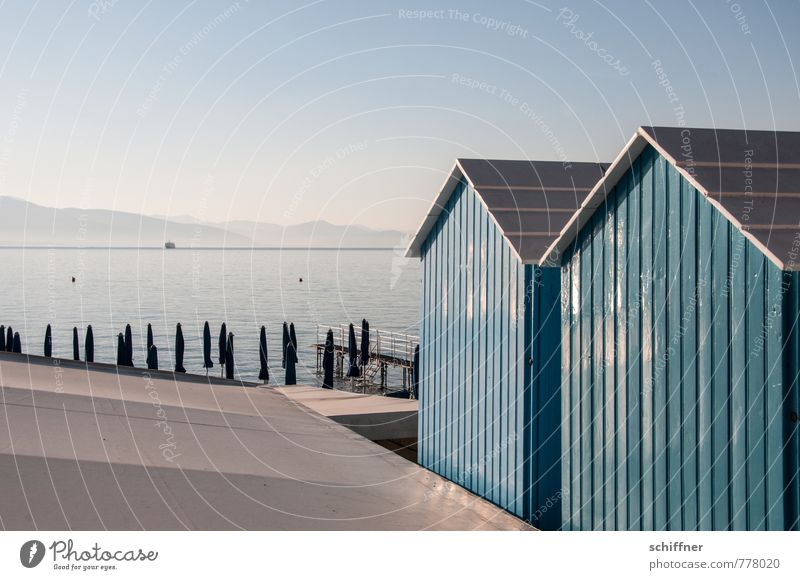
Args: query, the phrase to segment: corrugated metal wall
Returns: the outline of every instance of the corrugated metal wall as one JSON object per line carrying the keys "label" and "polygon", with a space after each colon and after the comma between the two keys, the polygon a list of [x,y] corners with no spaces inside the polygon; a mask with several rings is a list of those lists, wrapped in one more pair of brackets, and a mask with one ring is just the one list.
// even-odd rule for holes
{"label": "corrugated metal wall", "polygon": [[786,332],[784,309],[787,297],[783,274],[650,147],[643,152],[565,254],[562,269],[562,432],[563,530],[640,529],[652,530],[783,529],[794,512],[783,489],[792,461],[785,445],[796,443],[787,427],[788,403],[794,396],[784,355]]}
{"label": "corrugated metal wall", "polygon": [[560,523],[559,462],[560,453],[559,420],[559,268],[544,270],[522,265],[472,189],[463,181],[452,195],[422,249],[423,265],[420,408],[419,423],[419,463],[544,529],[556,529]]}
{"label": "corrugated metal wall", "polygon": [[518,515],[523,517],[523,481],[524,367],[524,268],[514,257],[508,244],[471,188],[462,182],[456,189],[422,249],[423,265],[419,458],[421,464]]}

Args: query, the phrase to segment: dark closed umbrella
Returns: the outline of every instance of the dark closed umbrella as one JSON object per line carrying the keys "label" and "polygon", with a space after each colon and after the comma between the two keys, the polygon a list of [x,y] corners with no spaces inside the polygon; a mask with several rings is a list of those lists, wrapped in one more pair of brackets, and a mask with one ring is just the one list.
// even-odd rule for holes
{"label": "dark closed umbrella", "polygon": [[15,353],[21,353],[21,343],[20,336],[18,332],[15,332],[13,336],[13,344],[12,351]]}
{"label": "dark closed umbrella", "polygon": [[283,325],[282,334],[282,368],[286,369],[286,362],[287,360],[286,355],[288,346],[290,341],[290,337],[288,328],[288,324],[284,321]]}
{"label": "dark closed umbrella", "polygon": [[44,342],[44,357],[52,357],[52,339],[51,326],[49,323],[46,328]]}
{"label": "dark closed umbrella", "polygon": [[133,356],[132,333],[131,328],[129,324],[127,324],[125,330],[125,364],[128,366],[133,366]]}
{"label": "dark closed umbrella", "polygon": [[368,365],[370,357],[370,343],[369,324],[366,319],[362,319],[361,341],[360,348],[360,358],[361,366],[365,367]]}
{"label": "dark closed umbrella", "polygon": [[79,338],[78,331],[77,327],[73,327],[73,360],[80,361],[79,342]]}
{"label": "dark closed umbrella", "polygon": [[147,368],[151,370],[158,370],[158,350],[155,345],[151,345],[148,350],[146,364],[147,362]]}
{"label": "dark closed umbrella", "polygon": [[412,391],[414,399],[419,399],[419,371],[420,349],[419,345],[416,345],[414,352],[412,368]]}
{"label": "dark closed umbrella", "polygon": [[94,343],[92,326],[88,324],[87,328],[85,340],[85,359],[87,363],[94,363]]}
{"label": "dark closed umbrella", "polygon": [[224,376],[224,368],[226,356],[226,345],[227,335],[226,324],[223,322],[221,326],[218,342],[219,358],[218,358],[221,369],[221,376]]}
{"label": "dark closed umbrella", "polygon": [[289,327],[289,333],[290,341],[293,347],[294,362],[297,363],[299,359],[298,359],[297,355],[298,349],[298,342],[296,336],[294,324],[290,322]]}
{"label": "dark closed umbrella", "polygon": [[124,366],[126,363],[126,345],[123,333],[120,332],[118,335],[117,354],[117,360],[116,362],[117,366]]}
{"label": "dark closed umbrella", "polygon": [[296,356],[293,343],[290,341],[287,347],[286,367],[285,376],[285,385],[296,385]]}
{"label": "dark closed umbrella", "polygon": [[326,338],[323,356],[323,367],[324,375],[322,387],[332,389],[334,386],[334,349],[335,351],[333,332],[329,328]]}
{"label": "dark closed umbrella", "polygon": [[259,351],[260,365],[259,380],[261,380],[265,383],[267,383],[269,379],[268,356],[266,331],[265,326],[261,326],[259,341]]}
{"label": "dark closed umbrella", "polygon": [[6,350],[6,346],[5,329],[4,325],[0,325],[0,351],[4,351]]}
{"label": "dark closed umbrella", "polygon": [[203,336],[203,340],[204,368],[208,369],[213,367],[213,361],[211,355],[211,337],[210,326],[207,320],[204,325]]}
{"label": "dark closed umbrella", "polygon": [[175,355],[175,372],[180,373],[185,373],[186,371],[183,365],[184,355],[184,347],[185,347],[181,324],[179,322],[176,326]]}
{"label": "dark closed umbrella", "polygon": [[234,336],[233,333],[229,333],[226,345],[225,362],[225,370],[226,378],[231,380],[234,379],[234,349],[233,340]]}
{"label": "dark closed umbrella", "polygon": [[150,348],[154,343],[153,336],[152,327],[150,323],[147,324],[146,348],[146,352],[150,353],[149,352]]}
{"label": "dark closed umbrella", "polygon": [[13,349],[13,333],[12,328],[10,325],[7,329],[6,338],[6,351],[11,352]]}
{"label": "dark closed umbrella", "polygon": [[358,354],[354,328],[352,322],[349,326],[349,334],[348,347],[349,367],[346,376],[349,377],[359,377],[360,375],[358,364]]}

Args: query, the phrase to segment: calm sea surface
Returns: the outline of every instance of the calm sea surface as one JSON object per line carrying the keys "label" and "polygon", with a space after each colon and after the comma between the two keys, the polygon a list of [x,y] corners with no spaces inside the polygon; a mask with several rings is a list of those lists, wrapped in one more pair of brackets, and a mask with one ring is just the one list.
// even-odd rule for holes
{"label": "calm sea surface", "polygon": [[82,357],[85,325],[93,325],[96,362],[116,362],[117,334],[131,323],[134,340],[134,365],[145,366],[146,323],[153,326],[160,368],[172,368],[176,322],[181,322],[186,343],[185,362],[186,372],[202,374],[202,333],[204,321],[210,321],[216,374],[217,338],[223,320],[234,334],[237,376],[245,380],[258,380],[258,337],[261,324],[267,326],[272,382],[283,382],[280,364],[281,325],[284,320],[295,323],[299,345],[298,381],[311,381],[315,365],[314,349],[308,346],[316,341],[316,324],[335,325],[369,319],[371,328],[418,335],[420,276],[419,260],[408,260],[395,250],[377,250],[55,249],[5,249],[0,249],[0,322],[20,333],[24,352],[41,355],[46,324],[52,324],[54,356],[72,358],[72,327],[79,327]]}

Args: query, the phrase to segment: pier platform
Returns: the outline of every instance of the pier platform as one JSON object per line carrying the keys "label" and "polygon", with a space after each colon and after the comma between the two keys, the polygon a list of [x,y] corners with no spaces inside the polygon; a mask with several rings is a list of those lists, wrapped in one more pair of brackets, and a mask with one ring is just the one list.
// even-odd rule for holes
{"label": "pier platform", "polygon": [[[376,383],[383,387],[387,386],[387,377],[390,368],[398,370],[401,374],[400,386],[404,389],[411,389],[414,350],[420,341],[418,336],[372,328],[369,333],[369,363],[364,366],[359,365],[359,377],[352,379],[353,384],[370,385]],[[311,346],[316,350],[316,373],[321,376],[325,339],[328,330],[332,330],[334,337],[334,375],[340,379],[344,379],[349,365],[350,352],[348,347],[349,325],[325,325],[317,324],[316,329],[316,341]],[[354,327],[357,348],[361,348],[361,327]],[[357,350],[356,355],[360,354]]]}
{"label": "pier platform", "polygon": [[[247,529],[272,530],[511,530],[530,529],[526,524],[497,507],[379,445],[329,417],[288,397],[282,389],[126,368],[118,374],[110,364],[103,367],[9,353],[0,353],[0,510],[0,522],[5,530],[224,530]],[[331,417],[342,417],[336,407],[345,402],[329,399]],[[323,401],[313,404],[322,410]]]}

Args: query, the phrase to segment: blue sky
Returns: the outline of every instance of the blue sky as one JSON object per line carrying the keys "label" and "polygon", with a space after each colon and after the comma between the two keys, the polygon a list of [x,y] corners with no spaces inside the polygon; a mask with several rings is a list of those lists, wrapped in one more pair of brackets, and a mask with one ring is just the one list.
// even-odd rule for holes
{"label": "blue sky", "polygon": [[47,205],[97,207],[154,214],[191,215],[207,221],[246,219],[288,224],[320,219],[414,231],[456,157],[611,160],[640,124],[800,129],[800,40],[794,30],[800,19],[798,2],[537,2],[333,2],[174,2],[15,0],[0,3],[0,192]]}

